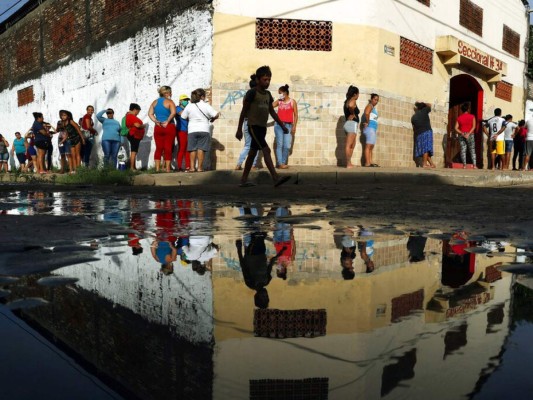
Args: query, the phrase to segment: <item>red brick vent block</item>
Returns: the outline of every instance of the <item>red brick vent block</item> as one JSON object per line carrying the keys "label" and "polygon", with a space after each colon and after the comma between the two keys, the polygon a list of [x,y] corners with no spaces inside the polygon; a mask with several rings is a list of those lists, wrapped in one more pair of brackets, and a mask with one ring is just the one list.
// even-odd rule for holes
{"label": "red brick vent block", "polygon": [[33,86],[28,86],[30,87],[27,87],[17,91],[18,105],[20,107],[33,102],[34,100],[34,95]]}
{"label": "red brick vent block", "polygon": [[509,83],[502,81],[500,81],[496,83],[496,85],[495,96],[506,101],[510,102],[512,101],[512,97],[513,85]]}
{"label": "red brick vent block", "polygon": [[300,310],[257,309],[254,311],[254,335],[260,337],[277,338],[314,337],[326,335],[327,314],[325,309],[311,310],[304,309]]}
{"label": "red brick vent block", "polygon": [[417,0],[418,2],[423,4],[429,7],[430,5],[430,0]]}
{"label": "red brick vent block", "polygon": [[258,18],[256,21],[256,48],[261,49],[292,50],[321,51],[332,51],[332,21],[315,21],[288,19]]}
{"label": "red brick vent block", "polygon": [[507,52],[515,56],[515,57],[519,57],[520,47],[520,35],[505,25],[504,24],[503,28],[502,49]]}
{"label": "red brick vent block", "polygon": [[446,318],[456,317],[456,315],[463,314],[471,310],[475,309],[479,305],[487,303],[490,299],[490,292],[484,292],[472,296],[466,299],[460,301],[459,304],[446,310]]}
{"label": "red brick vent block", "polygon": [[460,16],[459,21],[460,25],[475,33],[480,36],[483,36],[483,9],[475,4],[469,0],[460,0]]}
{"label": "red brick vent block", "polygon": [[[492,283],[501,279],[502,278],[502,274],[500,270],[499,270],[494,266],[490,266],[485,269],[485,275],[484,280],[489,283]],[[501,265],[501,263],[500,263],[496,265]]]}
{"label": "red brick vent block", "polygon": [[328,400],[329,378],[308,378],[306,379],[274,379],[250,380],[249,383],[250,400],[297,400],[301,399]]}
{"label": "red brick vent block", "polygon": [[402,37],[400,39],[400,63],[404,64],[411,67],[427,73],[432,74],[433,64],[433,50],[421,45],[406,38]]}
{"label": "red brick vent block", "polygon": [[420,290],[410,293],[402,295],[398,297],[392,299],[391,322],[396,322],[401,318],[409,315],[414,311],[423,309],[424,290],[420,288]]}
{"label": "red brick vent block", "polygon": [[110,20],[115,19],[127,13],[129,13],[133,10],[138,6],[139,0],[105,0],[105,16],[106,20]]}
{"label": "red brick vent block", "polygon": [[33,58],[39,56],[33,53],[34,48],[29,40],[24,40],[19,43],[16,50],[16,62],[17,68],[23,68],[27,64],[33,63]]}
{"label": "red brick vent block", "polygon": [[54,49],[56,50],[61,48],[65,45],[76,39],[77,35],[77,31],[75,25],[75,18],[73,13],[69,11],[69,13],[62,16],[58,19],[58,23],[54,25],[50,36]]}

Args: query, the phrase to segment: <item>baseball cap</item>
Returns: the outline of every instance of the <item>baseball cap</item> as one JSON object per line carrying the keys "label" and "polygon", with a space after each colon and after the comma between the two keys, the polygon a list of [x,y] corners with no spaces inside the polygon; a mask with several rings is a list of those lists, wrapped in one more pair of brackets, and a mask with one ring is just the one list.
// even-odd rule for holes
{"label": "baseball cap", "polygon": [[182,100],[190,100],[189,96],[188,96],[184,94],[180,95],[179,98],[180,102]]}

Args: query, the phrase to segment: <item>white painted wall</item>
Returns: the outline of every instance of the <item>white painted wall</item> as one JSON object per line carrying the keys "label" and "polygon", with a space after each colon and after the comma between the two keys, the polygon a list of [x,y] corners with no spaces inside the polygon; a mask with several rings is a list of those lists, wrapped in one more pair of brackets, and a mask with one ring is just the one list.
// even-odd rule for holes
{"label": "white painted wall", "polygon": [[[52,72],[45,74],[38,79],[30,80],[0,93],[0,130],[12,144],[15,131],[20,131],[24,134],[31,126],[33,122],[32,111],[42,111],[46,120],[56,125],[59,109],[66,109],[72,112],[76,121],[83,116],[87,105],[94,105],[96,112],[108,107],[114,108],[117,119],[121,119],[132,102],[140,104],[142,110],[139,116],[143,121],[151,123],[147,115],[150,103],[158,97],[157,88],[162,85],[172,86],[176,101],[181,93],[188,93],[199,87],[210,87],[212,72],[212,24],[210,11],[186,10],[182,14],[170,16],[163,26],[155,28],[146,28],[128,40],[108,46],[86,58],[74,61]],[[152,142],[154,125],[150,125],[139,152],[142,160],[152,165],[155,146]],[[17,90],[33,85],[35,102],[22,107],[17,106]],[[54,164],[58,162],[57,146],[55,146]],[[101,124],[95,120],[97,130],[101,132]],[[99,144],[96,149],[102,154]]]}
{"label": "white painted wall", "polygon": [[[504,80],[517,86],[523,87],[524,66],[525,54],[524,49],[529,23],[524,6],[520,0],[510,0],[503,2],[496,0],[472,0],[483,9],[483,37],[480,37],[459,24],[460,0],[432,0],[429,8],[415,0],[383,0],[363,1],[343,0],[294,0],[290,2],[283,0],[273,0],[266,2],[230,0],[214,0],[215,12],[258,18],[287,18],[313,20],[325,20],[340,23],[371,26],[389,31],[419,43],[431,49],[435,49],[435,40],[437,36],[453,35],[508,63],[508,75]],[[503,24],[520,34],[520,60],[502,50]],[[357,38],[353,38],[356,47]]]}

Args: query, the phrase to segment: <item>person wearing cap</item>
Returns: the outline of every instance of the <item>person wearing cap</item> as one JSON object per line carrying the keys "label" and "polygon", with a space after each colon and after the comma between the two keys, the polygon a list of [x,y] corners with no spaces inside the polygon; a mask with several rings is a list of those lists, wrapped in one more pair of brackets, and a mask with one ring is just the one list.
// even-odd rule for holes
{"label": "person wearing cap", "polygon": [[130,103],[129,111],[126,115],[126,126],[128,126],[129,132],[127,137],[130,144],[130,170],[136,170],[136,156],[138,152],[140,143],[144,136],[145,132],[144,125],[141,119],[138,118],[138,114],[140,113],[141,107],[135,103]]}
{"label": "person wearing cap", "polygon": [[[188,120],[182,118],[181,115],[186,106],[189,104],[190,98],[186,94],[182,94],[179,98],[179,103],[176,109],[176,118],[177,140],[178,144],[177,163],[177,171],[181,171],[190,172],[190,159],[188,151],[187,153],[188,137]],[[183,168],[183,162],[185,162],[185,168]]]}
{"label": "person wearing cap", "polygon": [[[113,169],[117,168],[117,158],[121,143],[121,138],[120,133],[121,127],[120,122],[114,119],[114,110],[110,108],[97,112],[96,119],[102,124],[103,130],[101,144],[104,155],[103,161],[105,166],[110,165]],[[103,117],[105,113],[106,117]]]}

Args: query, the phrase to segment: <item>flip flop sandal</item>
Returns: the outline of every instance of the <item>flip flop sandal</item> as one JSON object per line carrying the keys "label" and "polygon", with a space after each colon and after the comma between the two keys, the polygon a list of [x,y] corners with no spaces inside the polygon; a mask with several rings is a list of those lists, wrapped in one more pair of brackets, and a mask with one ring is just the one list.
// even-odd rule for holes
{"label": "flip flop sandal", "polygon": [[244,182],[239,184],[239,187],[252,187],[256,186],[256,184],[252,182]]}

